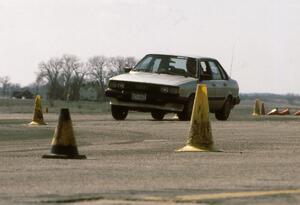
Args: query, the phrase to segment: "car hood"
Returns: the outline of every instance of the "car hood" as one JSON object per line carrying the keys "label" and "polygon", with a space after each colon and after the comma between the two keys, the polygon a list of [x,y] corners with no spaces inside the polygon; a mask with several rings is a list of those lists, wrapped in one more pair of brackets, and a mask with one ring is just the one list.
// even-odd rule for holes
{"label": "car hood", "polygon": [[181,76],[177,75],[161,74],[155,73],[139,72],[131,71],[131,72],[124,74],[119,75],[111,78],[110,80],[125,81],[143,83],[157,84],[162,85],[166,85],[177,86],[189,82],[193,81],[197,81],[197,79],[196,78]]}

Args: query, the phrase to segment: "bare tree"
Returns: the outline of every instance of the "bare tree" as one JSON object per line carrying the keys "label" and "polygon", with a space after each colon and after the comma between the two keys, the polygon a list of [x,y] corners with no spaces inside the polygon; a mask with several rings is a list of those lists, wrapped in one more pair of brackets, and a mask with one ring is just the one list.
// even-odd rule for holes
{"label": "bare tree", "polygon": [[39,94],[40,89],[41,85],[45,85],[46,83],[43,77],[38,73],[37,72],[37,77],[35,81],[32,85],[33,88],[34,86],[34,94],[37,95]]}
{"label": "bare tree", "polygon": [[8,91],[8,95],[12,97],[13,97],[13,93],[20,91],[25,88],[22,88],[20,84],[16,83],[10,83]]}
{"label": "bare tree", "polygon": [[60,59],[58,58],[51,58],[49,61],[45,62],[40,62],[38,67],[39,69],[37,80],[39,81],[43,79],[46,79],[48,87],[48,92],[47,94],[49,99],[51,100],[58,99],[62,97],[61,93],[62,89],[59,83],[60,71],[61,73],[62,67],[62,63]]}
{"label": "bare tree", "polygon": [[124,69],[126,67],[133,67],[136,63],[136,59],[133,57],[124,57],[119,56],[115,57],[111,57],[110,60],[111,67],[110,72],[112,75],[116,75],[121,74],[125,72]]}
{"label": "bare tree", "polygon": [[62,83],[64,88],[63,97],[65,99],[68,101],[70,97],[71,92],[72,80],[75,70],[77,70],[79,68],[80,64],[80,62],[78,58],[74,55],[65,55],[67,54],[63,55],[61,59],[62,65],[62,78],[63,82]]}
{"label": "bare tree", "polygon": [[133,68],[136,64],[137,63],[137,59],[135,57],[129,56],[130,57],[126,57],[126,67],[128,67]]}
{"label": "bare tree", "polygon": [[105,70],[104,70],[107,64],[108,59],[106,57],[102,56],[95,56],[93,57],[88,59],[87,67],[88,69],[89,75],[92,81],[93,81],[96,83],[97,98],[97,100],[100,100],[101,97],[104,96],[105,84]]}
{"label": "bare tree", "polygon": [[127,67],[132,68],[136,63],[137,62],[135,58],[133,57],[124,57],[119,56],[115,57],[111,57],[109,60],[109,64],[107,67],[107,72],[105,76],[105,82],[108,82],[109,78],[110,78],[117,75],[121,74],[125,72],[124,68]]}
{"label": "bare tree", "polygon": [[7,76],[3,76],[5,77],[0,77],[0,83],[2,86],[2,95],[4,96],[8,96],[9,94],[10,82],[10,78]]}
{"label": "bare tree", "polygon": [[119,74],[124,73],[124,68],[126,65],[126,61],[125,57],[118,56],[116,57],[111,57],[109,61],[111,65],[111,69],[109,69],[113,71],[113,73]]}
{"label": "bare tree", "polygon": [[105,88],[109,78],[113,76],[124,72],[123,67],[132,67],[136,62],[135,57],[122,57],[118,56],[109,59],[104,56],[96,56],[89,58],[87,63],[82,63],[79,58],[74,55],[68,55],[64,54],[61,58],[52,58],[47,61],[42,61],[39,65],[39,70],[37,74],[36,85],[36,92],[38,92],[39,87],[42,82],[45,81],[48,88],[48,99],[52,100],[56,99],[75,100],[80,100],[80,89],[85,83],[88,76],[91,83],[96,90],[97,95],[97,99],[100,100],[104,95]]}
{"label": "bare tree", "polygon": [[83,85],[85,81],[85,78],[88,72],[86,64],[80,63],[78,67],[74,70],[74,75],[72,79],[71,90],[71,100],[76,100],[76,101],[80,100],[80,89]]}

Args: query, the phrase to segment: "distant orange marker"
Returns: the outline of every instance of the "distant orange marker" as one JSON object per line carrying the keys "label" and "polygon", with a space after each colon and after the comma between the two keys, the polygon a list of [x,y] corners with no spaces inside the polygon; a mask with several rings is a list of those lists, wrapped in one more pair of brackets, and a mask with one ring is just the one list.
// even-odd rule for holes
{"label": "distant orange marker", "polygon": [[295,113],[294,114],[294,115],[299,116],[300,116],[300,110]]}
{"label": "distant orange marker", "polygon": [[290,115],[290,112],[288,108],[286,109],[285,109],[277,114],[281,115]]}

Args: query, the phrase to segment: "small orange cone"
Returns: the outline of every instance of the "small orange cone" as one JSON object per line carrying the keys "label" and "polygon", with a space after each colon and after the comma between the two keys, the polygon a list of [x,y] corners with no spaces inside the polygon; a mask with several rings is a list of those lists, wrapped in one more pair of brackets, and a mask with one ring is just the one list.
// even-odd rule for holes
{"label": "small orange cone", "polygon": [[260,114],[260,104],[261,104],[259,100],[257,98],[254,105],[254,106],[252,115],[255,116],[261,115]]}
{"label": "small orange cone", "polygon": [[194,101],[194,104],[190,124],[190,129],[188,138],[186,146],[180,149],[176,150],[176,152],[206,152],[219,151],[214,147],[213,143],[211,126],[209,116],[209,109],[207,92],[207,88],[205,84],[198,84]]}
{"label": "small orange cone", "polygon": [[278,108],[274,108],[276,109],[272,109],[269,113],[268,111],[267,115],[278,115],[279,113]]}
{"label": "small orange cone", "polygon": [[300,110],[296,112],[293,114],[296,116],[300,116]]}
{"label": "small orange cone", "polygon": [[266,115],[266,113],[264,103],[261,103],[260,114],[261,115]]}
{"label": "small orange cone", "polygon": [[44,123],[42,108],[41,103],[41,99],[40,95],[37,95],[35,99],[35,105],[33,119],[31,123],[28,124],[31,125],[46,125],[45,121]]}
{"label": "small orange cone", "polygon": [[281,115],[290,115],[290,112],[288,108],[286,109],[285,109],[277,114]]}
{"label": "small orange cone", "polygon": [[70,159],[86,159],[86,155],[79,155],[73,130],[71,118],[68,109],[64,108],[65,109],[61,109],[60,113],[57,127],[56,127],[52,142],[51,154],[43,155],[42,158],[49,158]]}

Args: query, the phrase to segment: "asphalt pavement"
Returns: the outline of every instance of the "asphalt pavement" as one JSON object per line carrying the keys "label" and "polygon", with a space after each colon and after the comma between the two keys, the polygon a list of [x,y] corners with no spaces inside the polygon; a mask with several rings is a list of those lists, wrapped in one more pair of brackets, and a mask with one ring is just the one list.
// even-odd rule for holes
{"label": "asphalt pavement", "polygon": [[224,152],[180,153],[176,153],[175,150],[184,146],[186,142],[189,129],[189,122],[182,122],[175,119],[170,114],[165,121],[154,121],[148,115],[131,113],[126,121],[114,121],[109,114],[95,115],[72,114],[72,120],[79,152],[87,156],[87,160],[42,159],[42,155],[50,152],[51,142],[58,116],[54,114],[45,114],[45,120],[48,124],[44,126],[27,126],[32,116],[28,114],[0,114],[0,204],[55,204],[59,203],[74,204],[191,204],[300,204],[300,118],[286,120],[286,117],[266,118],[261,120],[229,121],[223,122],[212,120],[212,129],[215,146]]}

